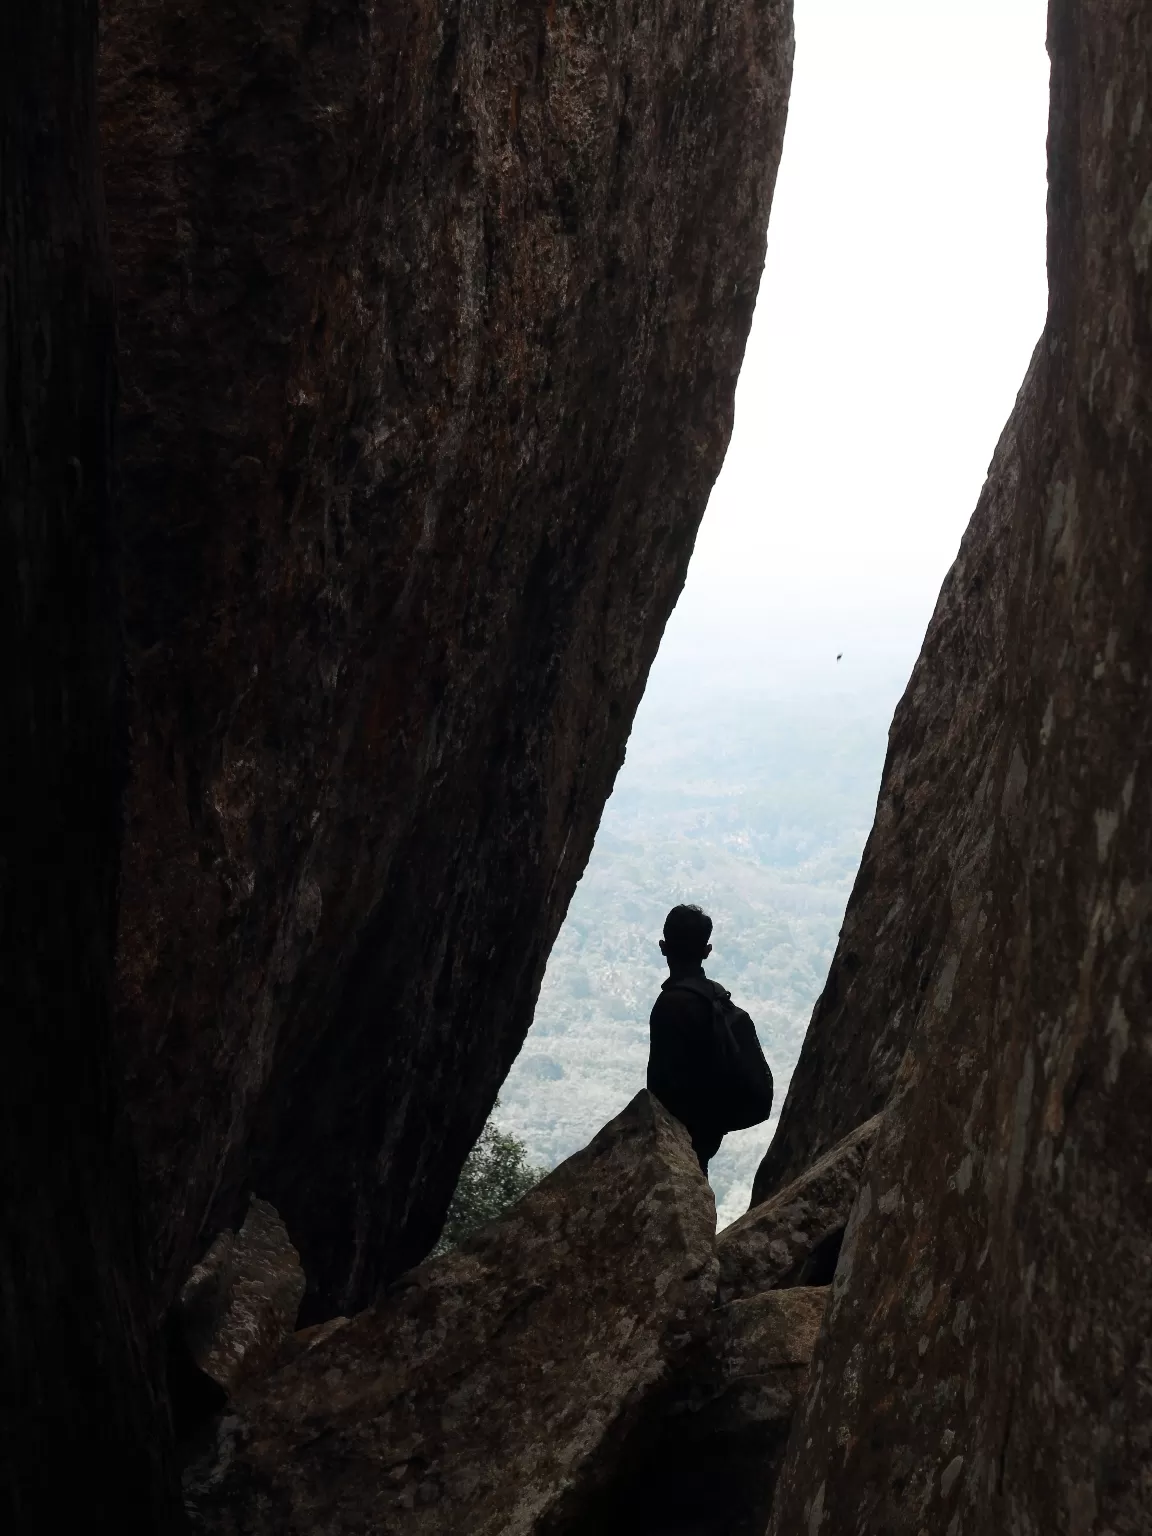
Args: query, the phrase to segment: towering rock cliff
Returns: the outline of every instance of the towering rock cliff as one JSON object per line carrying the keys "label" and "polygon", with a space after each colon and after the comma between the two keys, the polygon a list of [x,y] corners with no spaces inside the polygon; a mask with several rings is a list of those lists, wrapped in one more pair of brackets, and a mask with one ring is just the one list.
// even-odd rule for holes
{"label": "towering rock cliff", "polygon": [[[430,6],[315,0],[225,8],[195,0],[111,0],[101,11],[104,74],[96,103],[97,8],[87,0],[0,7],[0,620],[4,641],[0,957],[6,1050],[0,1092],[0,1523],[15,1533],[69,1527],[154,1532],[167,1521],[160,1319],[211,1233],[239,1224],[253,1186],[278,1200],[309,1267],[314,1315],[363,1299],[429,1245],[460,1164],[527,1026],[544,959],[584,860],[730,429],[733,391],[759,278],[792,60],[787,0],[722,0],[702,8],[587,0]],[[117,332],[122,410],[114,423]]]}
{"label": "towering rock cliff", "polygon": [[1148,709],[1152,647],[1152,17],[1138,0],[1052,0],[1049,28],[1052,79],[1048,322],[892,731],[878,814],[829,980],[756,1192],[763,1199],[854,1126],[888,1103],[848,1228],[805,1405],[794,1427],[770,1530],[781,1536],[1049,1533],[1134,1535],[1149,1528],[1152,1427],[1152,1035],[1152,751]]}
{"label": "towering rock cliff", "polygon": [[202,0],[109,0],[104,33],[103,113],[112,244],[120,305],[126,625],[133,700],[115,1023],[162,1303],[218,1228],[237,1225],[251,1188],[281,1211],[310,1279],[304,1321],[359,1306],[432,1244],[457,1171],[526,1032],[548,950],[584,862],[730,430],[734,385],[756,296],[793,50],[788,0],[720,0],[701,6],[597,0],[386,5],[377,0],[263,0],[227,14]]}

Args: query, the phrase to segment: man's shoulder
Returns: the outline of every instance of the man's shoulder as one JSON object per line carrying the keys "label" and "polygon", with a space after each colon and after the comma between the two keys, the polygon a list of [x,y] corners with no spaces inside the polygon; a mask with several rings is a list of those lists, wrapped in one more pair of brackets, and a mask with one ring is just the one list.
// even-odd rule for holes
{"label": "man's shoulder", "polygon": [[723,986],[702,972],[688,977],[674,979],[670,978],[662,984],[662,995],[685,994],[704,999],[728,995]]}
{"label": "man's shoulder", "polygon": [[669,979],[663,983],[653,1008],[653,1014],[697,1012],[710,1006],[711,1000],[715,994],[715,984],[702,975],[698,977]]}

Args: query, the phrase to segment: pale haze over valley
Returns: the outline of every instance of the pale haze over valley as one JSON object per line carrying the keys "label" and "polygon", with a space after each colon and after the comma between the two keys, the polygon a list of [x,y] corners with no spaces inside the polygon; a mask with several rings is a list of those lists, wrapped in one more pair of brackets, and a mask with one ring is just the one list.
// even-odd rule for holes
{"label": "pale haze over valley", "polygon": [[[503,1089],[497,1121],[526,1141],[533,1160],[550,1166],[582,1145],[644,1084],[648,1011],[665,974],[656,945],[665,910],[677,900],[700,901],[717,921],[710,970],[754,1016],[776,1079],[776,1113],[826,972],[874,808],[889,722],[1043,323],[1047,83],[1044,0],[851,0],[796,0],[796,73],[760,298],[738,390],[735,435],[701,530],[687,585],[667,630],[598,839],[551,958],[530,1035]],[[771,1125],[729,1137],[710,1169],[722,1225],[743,1210]]]}

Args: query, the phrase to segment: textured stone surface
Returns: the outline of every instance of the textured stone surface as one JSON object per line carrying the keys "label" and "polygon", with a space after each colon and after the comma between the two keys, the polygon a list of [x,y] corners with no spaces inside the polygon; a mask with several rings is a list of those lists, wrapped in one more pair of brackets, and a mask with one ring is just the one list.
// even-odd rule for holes
{"label": "textured stone surface", "polygon": [[[855,929],[876,934],[849,979],[842,950],[835,964],[846,997],[885,999],[909,1041],[844,1244],[805,1406],[793,1429],[772,1526],[776,1536],[940,1532],[947,1536],[1135,1536],[1148,1530],[1152,1501],[1152,1075],[1152,758],[1148,704],[1152,673],[1152,16],[1133,0],[1054,0],[1048,25],[1053,81],[1050,145],[1050,318],[896,722],[877,828],[855,900]],[[795,1137],[805,1101],[830,1119],[807,1138],[817,1145],[869,1097],[845,1072],[886,1057],[880,1012],[855,1016],[845,1004],[839,1041],[817,1020],[826,1080],[818,1095],[798,1087],[785,1140]]]}
{"label": "textured stone surface", "polygon": [[[845,1228],[860,1186],[861,1175],[882,1118],[878,1115],[858,1128],[819,1159],[796,1180],[725,1228],[717,1240],[720,1264],[719,1299],[724,1302],[773,1288],[807,1284],[814,1267],[835,1264],[835,1247]],[[831,1273],[818,1277],[819,1283],[830,1283]]]}
{"label": "textured stone surface", "polygon": [[671,1393],[641,1429],[614,1482],[565,1536],[762,1536],[772,1501],[774,1484],[795,1409],[806,1385],[809,1364],[828,1296],[828,1287],[804,1287],[750,1297],[713,1311],[705,1340],[678,1377]]}
{"label": "textured stone surface", "polygon": [[790,1413],[795,1391],[809,1363],[827,1303],[830,1287],[802,1287],[750,1296],[719,1308],[713,1318],[710,1346],[716,1375],[710,1380],[704,1377],[705,1393],[693,1392],[690,1410],[698,1416],[706,1400],[710,1416],[715,1411],[717,1424],[738,1428],[745,1425],[784,1421]]}
{"label": "textured stone surface", "polygon": [[254,1197],[239,1232],[222,1231],[180,1290],[179,1308],[188,1343],[196,1365],[229,1392],[245,1380],[266,1371],[280,1354],[293,1330],[306,1285],[299,1257],[275,1208]]}
{"label": "textured stone surface", "polygon": [[217,1229],[236,1224],[251,1186],[278,1206],[305,1259],[308,1319],[358,1307],[432,1245],[457,1174],[527,1029],[547,954],[587,854],[730,431],[734,386],[758,286],[792,58],[789,1],[571,0],[383,4],[383,0],[258,0],[227,14],[206,0],[110,0],[104,11],[103,134],[122,344],[126,620],[134,693],[120,939],[118,1033],[162,1284],[177,1284]]}
{"label": "textured stone surface", "polygon": [[283,1342],[273,1369],[287,1364],[319,1345],[350,1320],[345,1317],[339,1316],[297,1331],[288,1336]]}
{"label": "textured stone surface", "polygon": [[714,1203],[683,1128],[644,1091],[582,1151],[562,1164],[502,1219],[407,1275],[377,1303],[246,1394],[238,1411],[221,1419],[215,1447],[188,1473],[189,1502],[198,1530],[223,1533],[387,1532],[518,1536],[578,1518],[580,1505],[608,1476],[646,1399],[666,1387],[676,1365],[706,1330],[715,1284]]}

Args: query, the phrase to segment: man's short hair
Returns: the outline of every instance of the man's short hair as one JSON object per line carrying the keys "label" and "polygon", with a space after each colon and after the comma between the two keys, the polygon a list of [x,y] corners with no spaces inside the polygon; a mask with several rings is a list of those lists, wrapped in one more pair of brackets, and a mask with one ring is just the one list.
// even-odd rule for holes
{"label": "man's short hair", "polygon": [[664,924],[663,935],[667,951],[680,958],[688,960],[702,960],[707,953],[713,926],[712,919],[696,904],[676,905],[668,914]]}

